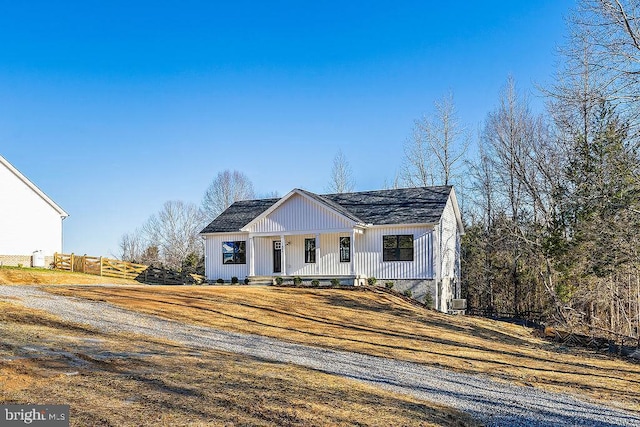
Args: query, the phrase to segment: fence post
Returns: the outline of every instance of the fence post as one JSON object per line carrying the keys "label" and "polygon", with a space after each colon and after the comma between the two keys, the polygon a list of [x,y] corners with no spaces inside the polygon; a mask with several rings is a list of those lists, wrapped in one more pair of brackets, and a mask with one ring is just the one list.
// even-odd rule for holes
{"label": "fence post", "polygon": [[102,276],[103,276],[103,258],[101,255],[99,258],[99,275]]}
{"label": "fence post", "polygon": [[73,272],[74,270],[74,253],[71,253],[70,258],[70,271]]}
{"label": "fence post", "polygon": [[57,261],[58,253],[56,252],[54,252],[53,261],[53,268],[56,269],[57,269]]}

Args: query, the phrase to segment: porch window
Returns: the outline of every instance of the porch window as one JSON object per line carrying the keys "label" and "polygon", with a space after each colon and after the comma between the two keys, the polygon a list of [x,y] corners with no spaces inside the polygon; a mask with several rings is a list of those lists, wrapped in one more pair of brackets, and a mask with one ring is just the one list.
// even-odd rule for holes
{"label": "porch window", "polygon": [[315,263],[316,261],[316,239],[314,238],[306,238],[305,241],[305,263]]}
{"label": "porch window", "polygon": [[413,261],[414,253],[414,244],[413,235],[383,235],[383,261]]}
{"label": "porch window", "polygon": [[339,241],[340,262],[350,262],[350,258],[351,238],[349,237],[341,237],[340,236]]}
{"label": "porch window", "polygon": [[222,246],[223,264],[246,264],[246,241],[232,241],[228,242],[223,242]]}

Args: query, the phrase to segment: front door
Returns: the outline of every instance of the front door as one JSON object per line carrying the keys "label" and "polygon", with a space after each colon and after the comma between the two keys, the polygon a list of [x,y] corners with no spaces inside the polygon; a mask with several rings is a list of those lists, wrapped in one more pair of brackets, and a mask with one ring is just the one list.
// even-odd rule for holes
{"label": "front door", "polygon": [[281,244],[282,244],[280,240],[276,241],[273,241],[273,272],[276,273],[281,273],[281,261],[282,249]]}

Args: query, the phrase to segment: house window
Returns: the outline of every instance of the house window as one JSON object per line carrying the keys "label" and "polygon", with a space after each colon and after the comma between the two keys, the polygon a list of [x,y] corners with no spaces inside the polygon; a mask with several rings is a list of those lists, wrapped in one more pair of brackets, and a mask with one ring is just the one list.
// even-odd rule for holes
{"label": "house window", "polygon": [[246,264],[246,241],[233,241],[229,242],[222,242],[222,248],[223,264]]}
{"label": "house window", "polygon": [[383,261],[413,261],[414,253],[413,235],[385,235],[383,238]]}
{"label": "house window", "polygon": [[305,241],[305,262],[308,263],[315,263],[316,261],[316,239],[314,238],[306,238]]}
{"label": "house window", "polygon": [[339,241],[340,262],[350,262],[350,254],[351,238],[349,237],[341,237],[340,236]]}

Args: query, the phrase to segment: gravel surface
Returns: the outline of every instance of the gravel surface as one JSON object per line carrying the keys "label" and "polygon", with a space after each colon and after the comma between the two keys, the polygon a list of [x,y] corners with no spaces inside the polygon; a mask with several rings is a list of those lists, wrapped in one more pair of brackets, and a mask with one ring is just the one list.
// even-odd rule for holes
{"label": "gravel surface", "polygon": [[586,402],[565,394],[552,393],[529,387],[522,387],[494,381],[483,375],[463,374],[413,363],[342,351],[337,351],[285,342],[261,336],[228,332],[176,322],[119,308],[107,303],[52,295],[31,286],[0,286],[0,300],[16,301],[15,296],[25,306],[50,312],[68,321],[83,323],[107,332],[131,332],[171,340],[195,348],[220,350],[243,354],[271,361],[290,363],[349,378],[379,387],[450,406],[466,412],[490,426],[640,426],[640,414]]}

